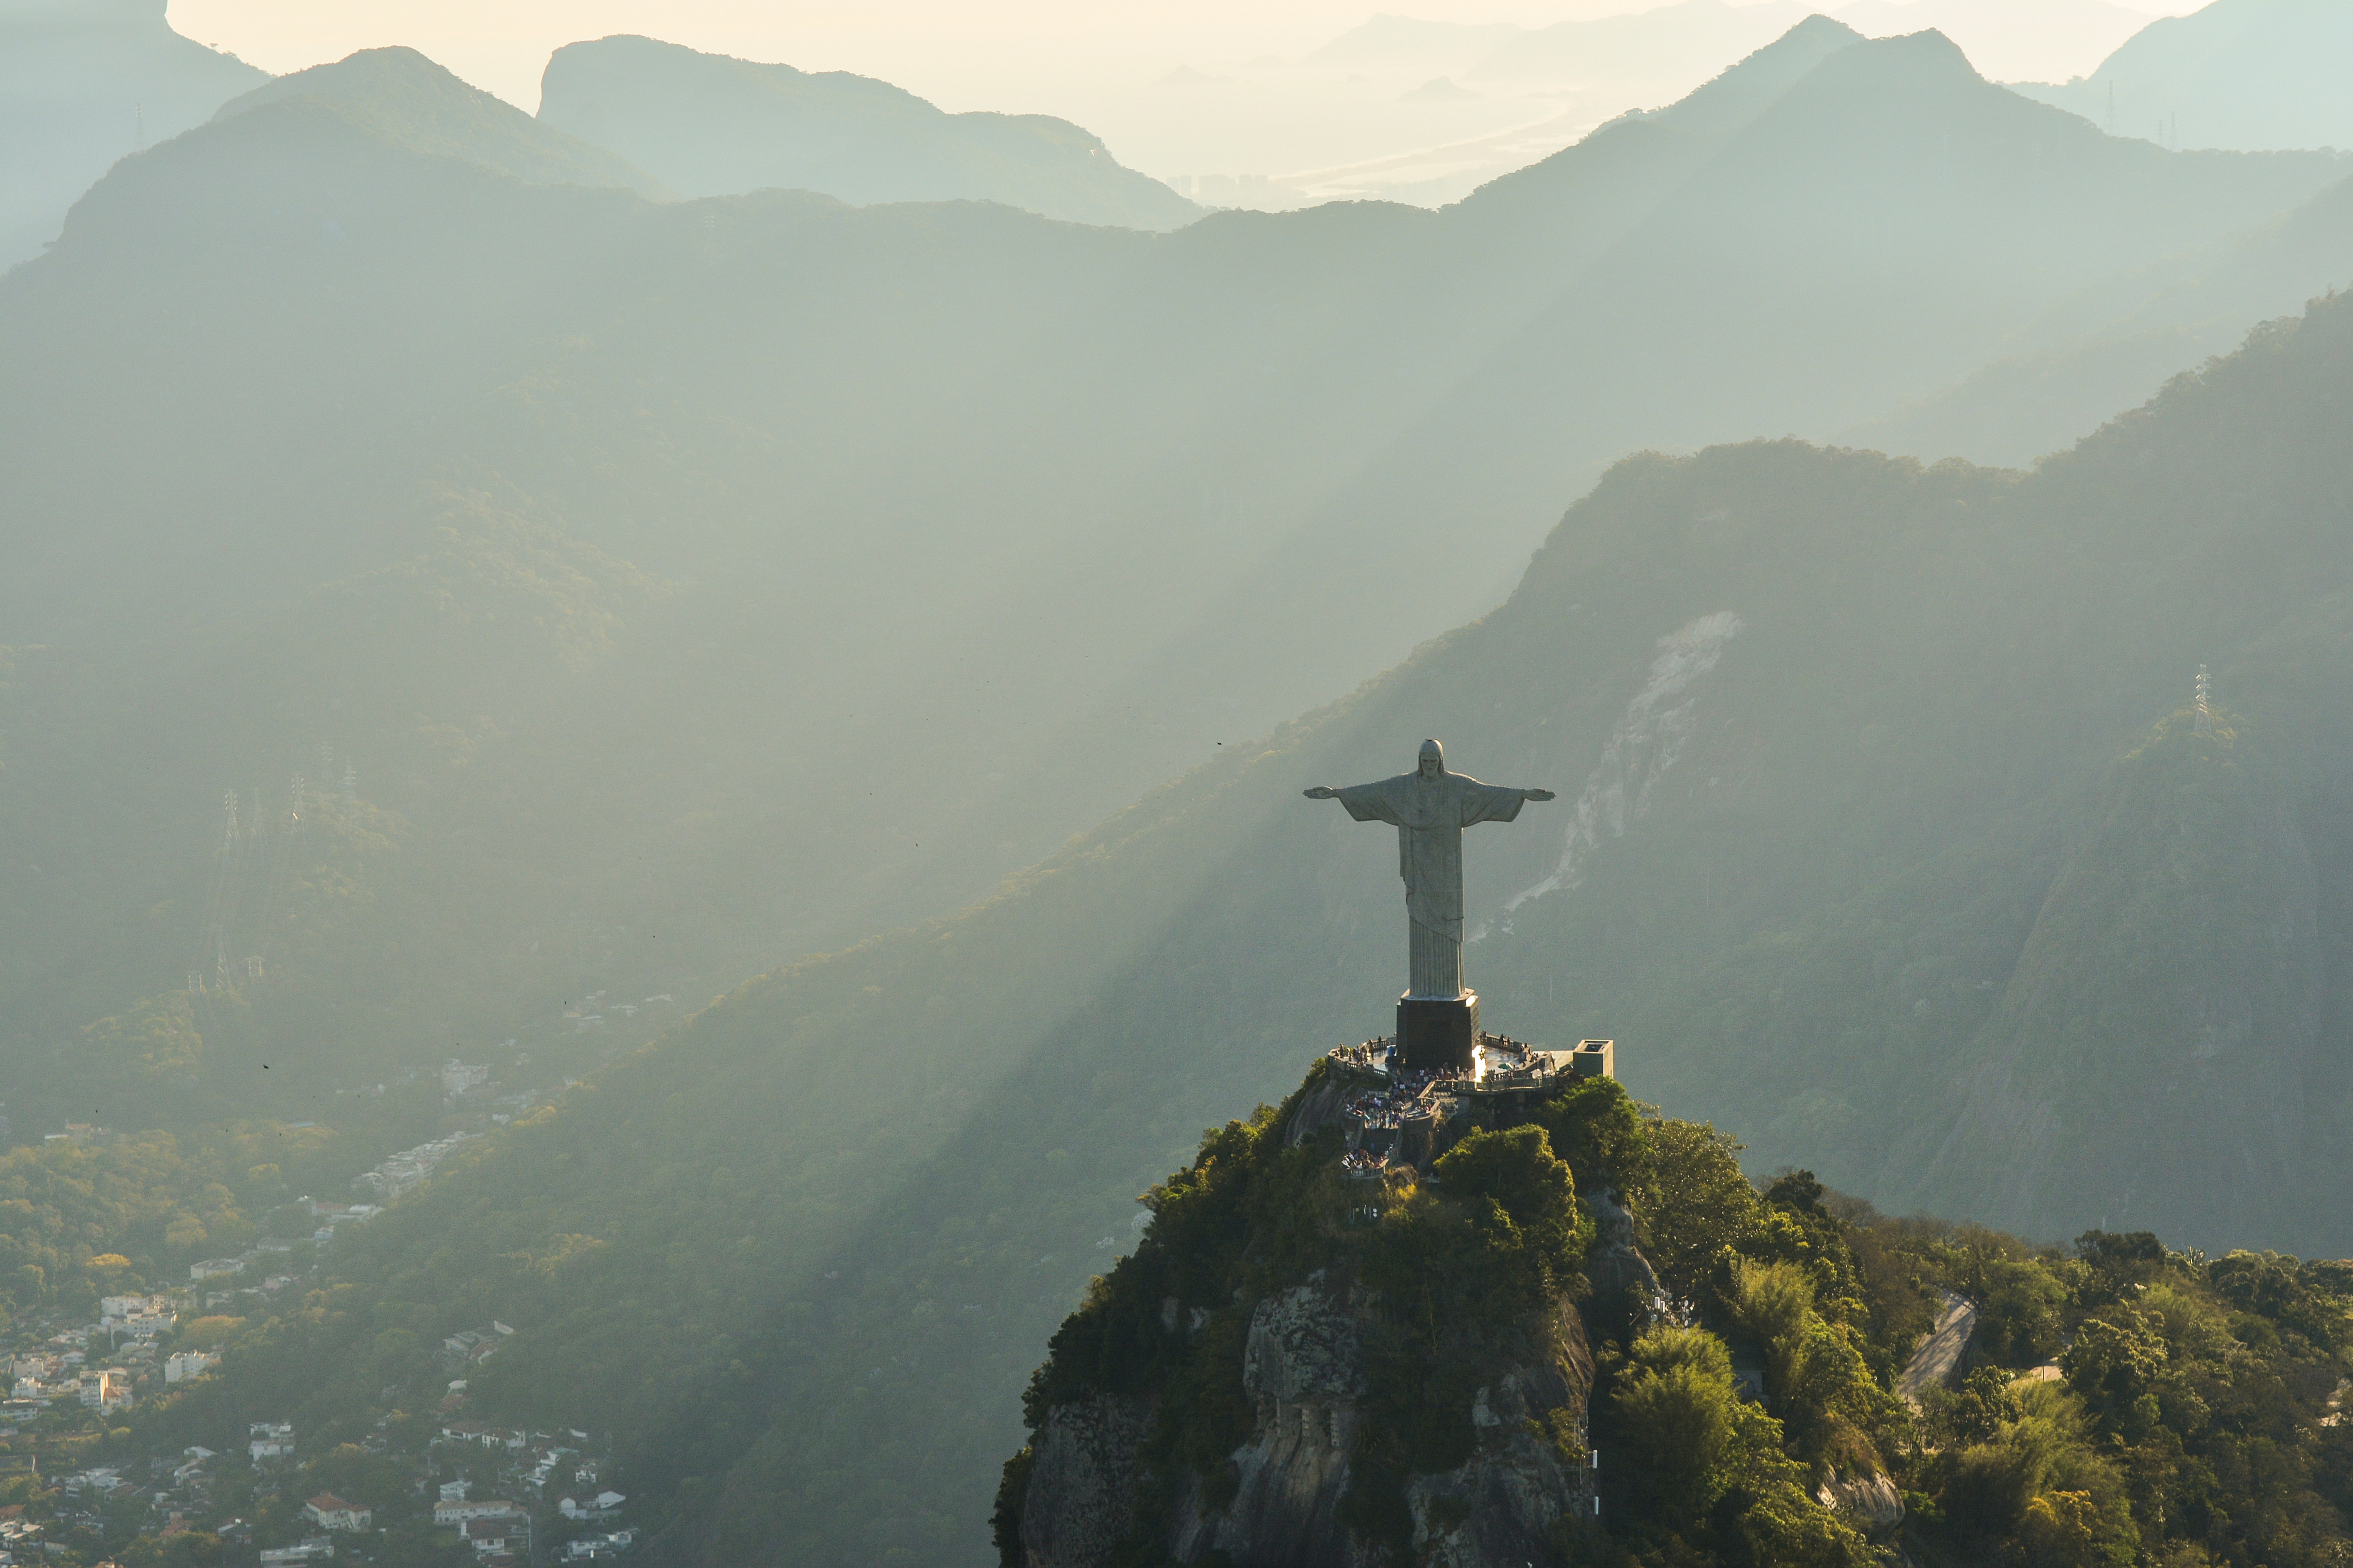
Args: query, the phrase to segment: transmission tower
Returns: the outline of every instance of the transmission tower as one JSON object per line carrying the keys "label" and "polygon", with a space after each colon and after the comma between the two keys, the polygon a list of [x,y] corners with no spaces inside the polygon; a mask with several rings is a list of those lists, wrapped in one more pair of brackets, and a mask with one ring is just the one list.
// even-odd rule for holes
{"label": "transmission tower", "polygon": [[355,763],[352,763],[347,756],[343,783],[343,798],[346,805],[357,805]]}
{"label": "transmission tower", "polygon": [[2211,737],[2213,733],[2212,718],[2209,704],[2210,689],[2210,679],[2207,667],[2201,664],[2199,668],[2195,681],[2195,721],[2194,732],[2199,735]]}
{"label": "transmission tower", "polygon": [[290,787],[290,805],[289,828],[290,832],[300,832],[301,827],[301,814],[305,804],[306,780],[303,774],[297,773],[292,775]]}

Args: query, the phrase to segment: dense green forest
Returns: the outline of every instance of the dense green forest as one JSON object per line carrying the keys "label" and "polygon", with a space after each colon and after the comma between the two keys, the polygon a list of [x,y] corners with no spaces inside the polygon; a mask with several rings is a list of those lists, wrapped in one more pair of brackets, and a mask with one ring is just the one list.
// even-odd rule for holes
{"label": "dense green forest", "polygon": [[[2086,1232],[2066,1248],[1923,1216],[1898,1220],[1791,1170],[1757,1187],[1740,1170],[1740,1144],[1712,1126],[1640,1114],[1613,1080],[1594,1079],[1513,1128],[1473,1131],[1436,1161],[1427,1183],[1406,1172],[1386,1179],[1373,1224],[1337,1171],[1338,1131],[1289,1137],[1301,1096],[1208,1133],[1194,1162],[1149,1191],[1153,1226],[1057,1331],[1024,1402],[1033,1432],[1059,1407],[1110,1393],[1152,1400],[1134,1530],[1113,1561],[1161,1563],[1181,1474],[1216,1476],[1253,1435],[1240,1351],[1259,1305],[1314,1279],[1329,1294],[1356,1279],[1376,1292],[1370,1352],[1340,1515],[1352,1536],[1402,1563],[1436,1546],[1403,1507],[1408,1478],[1453,1469],[1473,1453],[1475,1373],[1449,1368],[1464,1345],[1558,1298],[1575,1300],[1592,1352],[1585,1404],[1557,1436],[1575,1472],[1599,1449],[1599,1516],[1565,1515],[1549,1543],[1564,1563],[1819,1568],[1883,1562],[1876,1544],[1897,1545],[1914,1560],[2076,1568],[2107,1564],[2336,1563],[2353,1549],[2353,1432],[2338,1417],[2353,1362],[2353,1265],[2267,1253],[2173,1251],[2149,1233]],[[1621,1197],[1669,1304],[1593,1284],[1586,1272],[1595,1230],[1574,1193]],[[1978,1304],[1965,1381],[1901,1399],[1896,1376],[1948,1299]],[[1007,1465],[997,1521],[1002,1562],[1021,1568],[1020,1523],[1033,1458],[1027,1448]],[[1858,1511],[1826,1489],[1883,1476],[1904,1506]],[[1178,1333],[1161,1302],[1212,1301],[1209,1321]]]}
{"label": "dense green forest", "polygon": [[[313,1186],[341,1188],[355,1167],[334,1134],[320,1128],[249,1122],[227,1124],[196,1141],[158,1131],[110,1140],[78,1140],[14,1149],[0,1157],[0,1214],[8,1216],[0,1239],[0,1326],[18,1315],[48,1310],[94,1315],[97,1298],[164,1289],[184,1279],[189,1262],[248,1247],[263,1234],[262,1221]],[[309,1241],[307,1215],[298,1235]]]}

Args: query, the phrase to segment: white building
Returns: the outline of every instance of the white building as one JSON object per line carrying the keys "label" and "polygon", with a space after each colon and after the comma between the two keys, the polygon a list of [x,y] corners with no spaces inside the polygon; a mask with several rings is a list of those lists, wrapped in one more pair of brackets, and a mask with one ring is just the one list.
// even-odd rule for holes
{"label": "white building", "polygon": [[599,1536],[576,1539],[565,1544],[565,1561],[588,1560],[618,1555],[627,1551],[634,1540],[634,1530],[624,1530]]}
{"label": "white building", "polygon": [[322,1528],[331,1531],[356,1531],[366,1529],[372,1523],[372,1510],[366,1507],[347,1502],[332,1493],[322,1492],[307,1500],[303,1510],[304,1515]]}
{"label": "white building", "polygon": [[295,1434],[290,1423],[253,1423],[249,1427],[249,1451],[251,1458],[257,1462],[266,1458],[291,1457],[295,1450]]}
{"label": "white building", "polygon": [[610,1517],[626,1500],[623,1494],[609,1490],[598,1492],[593,1499],[579,1500],[570,1497],[560,1499],[558,1511],[566,1519],[576,1521],[598,1520]]}
{"label": "white building", "polygon": [[187,1351],[174,1353],[164,1360],[164,1379],[167,1384],[175,1384],[196,1377],[219,1362],[220,1356],[215,1352]]}

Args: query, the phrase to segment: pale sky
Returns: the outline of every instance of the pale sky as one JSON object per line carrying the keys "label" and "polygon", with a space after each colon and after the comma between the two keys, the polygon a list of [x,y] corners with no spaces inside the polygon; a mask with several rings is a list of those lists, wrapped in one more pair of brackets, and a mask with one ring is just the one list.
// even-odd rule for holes
{"label": "pale sky", "polygon": [[[169,17],[178,31],[279,74],[380,45],[406,44],[525,110],[537,110],[539,77],[552,50],[566,42],[635,32],[697,48],[816,70],[843,69],[892,81],[949,109],[1058,114],[1102,135],[1120,160],[1158,176],[1183,172],[1286,174],[1535,132],[1536,155],[1623,109],[1668,101],[1732,59],[1716,61],[1689,82],[1651,81],[1534,100],[1487,94],[1480,102],[1398,109],[1395,83],[1314,79],[1291,63],[1379,11],[1463,23],[1513,22],[1527,26],[1651,9],[1662,0],[1011,0],[987,5],[947,0],[171,0]],[[2085,74],[2142,16],[2196,9],[2193,0],[1906,0],[1904,10],[1930,11],[1989,76]],[[1166,82],[1180,68],[1208,72],[1228,89],[1221,98],[1176,93]],[[2109,41],[2082,18],[2113,3]],[[2074,29],[2043,26],[2047,6],[2073,11]],[[1825,0],[1820,8],[1836,13],[1851,0]]]}

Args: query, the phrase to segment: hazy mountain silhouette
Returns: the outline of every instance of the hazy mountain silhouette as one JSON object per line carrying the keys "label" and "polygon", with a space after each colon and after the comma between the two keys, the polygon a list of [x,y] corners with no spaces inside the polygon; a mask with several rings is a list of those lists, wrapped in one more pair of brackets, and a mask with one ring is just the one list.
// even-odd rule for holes
{"label": "hazy mountain silhouette", "polygon": [[497,98],[473,88],[411,48],[385,47],[357,52],[343,60],[280,77],[225,104],[214,118],[220,121],[291,100],[311,99],[330,106],[365,134],[392,147],[432,156],[464,159],[529,184],[616,186],[659,200],[670,195],[659,182],[606,148],[549,127]]}
{"label": "hazy mountain silhouette", "polygon": [[2074,111],[2120,134],[2189,148],[2274,149],[2330,146],[2353,150],[2353,110],[2343,87],[2353,68],[2353,10],[2327,0],[2216,0],[2188,15],[2158,18],[2119,47],[2088,76],[2059,86],[2020,84],[2017,91]]}
{"label": "hazy mountain silhouette", "polygon": [[[95,834],[37,863],[76,873],[24,883],[26,1047],[185,981],[194,931],[122,922],[165,865],[200,875],[222,791],[276,775],[322,738],[385,759],[369,799],[411,821],[403,853],[372,862],[385,900],[457,899],[467,958],[406,980],[318,1064],[356,1077],[393,1040],[435,1049],[431,1017],[493,1018],[515,993],[474,977],[523,965],[551,902],[634,930],[649,885],[698,886],[661,938],[711,952],[713,980],[955,906],[1202,754],[1340,690],[1497,600],[1544,517],[1615,453],[1810,427],[1833,431],[1909,405],[2023,347],[2041,320],[2126,267],[2264,220],[2339,173],[2320,155],[2168,154],[1989,87],[1935,36],[1873,44],[1814,21],[1666,112],[1623,121],[1444,214],[1371,205],[1215,216],[1167,236],[1056,223],[982,203],[851,207],[801,193],[654,205],[626,189],[519,182],[508,166],[561,178],[573,143],[538,142],[415,55],[370,55],[339,100],[298,90],[127,160],[75,208],[58,250],[0,286],[0,481],[7,485],[5,622],[69,689],[11,744],[90,710],[183,804],[134,854]],[[215,642],[343,584],[438,557],[453,493],[469,494],[664,586],[568,688],[603,740],[591,752],[543,761],[526,696],[406,698],[384,686],[374,636],[250,647],[230,668],[299,668],[319,678],[300,700],[226,677],[166,703],[119,671],[121,647]],[[469,849],[512,808],[488,782],[547,773],[591,797],[650,804],[565,850],[556,883],[474,879]],[[0,774],[26,821],[84,809],[68,773]],[[322,945],[300,1033],[375,971]],[[435,737],[455,732],[509,760],[445,773]],[[650,967],[670,961],[581,934],[578,950]]]}
{"label": "hazy mountain silhouette", "polygon": [[2049,78],[2071,72],[2109,53],[2150,22],[2149,12],[2102,0],[1860,0],[1835,7],[1838,19],[1873,37],[1935,28],[1955,38],[1968,53],[1974,66],[1991,79]]}
{"label": "hazy mountain silhouette", "polygon": [[0,5],[0,269],[27,257],[55,237],[68,208],[117,158],[174,135],[208,117],[221,103],[269,78],[265,72],[183,37],[169,26],[162,0],[8,0]]}
{"label": "hazy mountain silhouette", "polygon": [[1859,424],[1840,435],[1841,442],[1930,457],[1958,456],[1980,462],[2021,465],[2060,447],[2065,436],[2090,434],[2117,409],[2151,396],[2168,378],[2234,347],[2245,322],[2295,311],[2317,291],[2353,280],[2353,180],[2348,177],[2274,220],[2186,254],[2112,278],[2055,309],[2020,340],[2046,346],[1978,369],[1957,384],[1894,415]]}
{"label": "hazy mountain silhouette", "polygon": [[860,205],[907,201],[988,200],[1069,221],[1149,229],[1175,228],[1200,216],[1200,210],[1161,182],[1118,165],[1098,138],[1066,121],[1044,116],[974,112],[951,115],[891,84],[843,72],[813,73],[703,53],[644,37],[616,37],[566,46],[554,53],[543,77],[540,121],[616,149],[689,196],[734,195],[765,188],[807,189]]}
{"label": "hazy mountain silhouette", "polygon": [[[980,1560],[979,1518],[1037,1342],[1127,1235],[1134,1197],[1241,1095],[1280,1093],[1306,1053],[1384,1030],[1403,965],[1403,912],[1389,840],[1297,792],[1397,772],[1429,732],[1466,772],[1556,788],[1557,802],[1468,843],[1472,977],[1494,1024],[1537,1041],[1610,1035],[1632,1091],[1748,1128],[1760,1169],[1805,1152],[1847,1190],[2063,1236],[2105,1221],[2326,1255],[2349,1244],[2335,1177],[2353,1151],[2353,1076],[2328,1045],[2352,1002],[2345,876],[2353,860],[2344,542],[2353,303],[2327,302],[2028,476],[1774,442],[1627,459],[1562,520],[1508,601],[1361,689],[1150,793],[969,913],[758,979],[365,1235],[349,1267],[373,1301],[529,1324],[472,1383],[478,1409],[635,1433],[624,1457],[673,1562]],[[2211,660],[2223,716],[2209,740],[2186,710],[2191,672]],[[301,1354],[340,1367],[375,1327],[357,1312]],[[257,1360],[250,1398],[303,1400],[283,1355]],[[624,1352],[633,1375],[590,1384],[557,1373]],[[595,1258],[542,1266],[549,1237],[596,1238]]]}
{"label": "hazy mountain silhouette", "polygon": [[1522,37],[1528,30],[1514,23],[1472,24],[1430,20],[1390,14],[1377,14],[1304,56],[1304,63],[1348,68],[1413,73],[1431,61],[1452,70],[1464,68]]}

